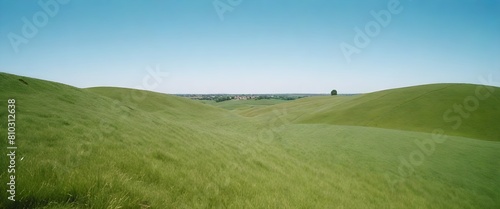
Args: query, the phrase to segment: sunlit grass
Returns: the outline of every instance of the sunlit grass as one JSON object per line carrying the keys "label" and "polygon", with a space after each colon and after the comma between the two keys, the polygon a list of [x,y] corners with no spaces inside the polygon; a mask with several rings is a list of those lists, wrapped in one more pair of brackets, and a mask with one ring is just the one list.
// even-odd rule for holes
{"label": "sunlit grass", "polygon": [[[397,177],[400,157],[407,158],[412,151],[420,149],[413,141],[429,139],[432,134],[379,128],[310,123],[302,124],[301,118],[316,104],[317,114],[332,107],[321,102],[332,98],[308,98],[245,112],[234,112],[182,98],[149,92],[140,100],[134,100],[129,89],[107,88],[81,89],[29,78],[23,78],[29,85],[19,82],[17,76],[0,74],[0,102],[6,103],[7,98],[17,98],[18,161],[16,206],[7,202],[7,192],[0,193],[0,207],[37,208],[254,208],[497,208],[500,204],[499,143],[460,137],[449,137],[446,142],[435,145],[435,151],[424,159],[411,176]],[[6,111],[0,111],[0,130],[5,130]],[[386,178],[387,174],[403,179],[400,183],[393,185]],[[7,175],[4,170],[0,176],[1,182],[7,182]],[[5,158],[0,163],[2,171],[8,166]],[[346,102],[356,97],[338,97]],[[0,137],[6,139],[5,131],[0,131]],[[1,147],[6,147],[6,141],[2,140]]]}

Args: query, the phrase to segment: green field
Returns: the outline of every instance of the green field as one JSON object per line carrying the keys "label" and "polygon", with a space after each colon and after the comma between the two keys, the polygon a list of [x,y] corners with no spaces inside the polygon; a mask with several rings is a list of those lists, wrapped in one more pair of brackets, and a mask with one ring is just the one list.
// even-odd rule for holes
{"label": "green field", "polygon": [[[230,101],[215,105],[159,93],[111,87],[81,89],[57,83],[8,74],[0,73],[0,133],[2,154],[0,180],[4,190],[0,194],[0,208],[454,208],[500,208],[500,88],[465,84],[437,84],[395,89],[354,96],[333,96],[311,97],[284,102],[254,104]],[[7,201],[8,164],[7,149],[7,99],[16,99],[16,202]]]}
{"label": "green field", "polygon": [[287,100],[271,99],[263,99],[259,100],[252,99],[248,100],[231,100],[220,102],[216,102],[212,100],[201,100],[199,101],[205,104],[210,104],[224,109],[241,111],[244,110],[250,110],[267,106],[269,106],[282,103],[287,102]]}

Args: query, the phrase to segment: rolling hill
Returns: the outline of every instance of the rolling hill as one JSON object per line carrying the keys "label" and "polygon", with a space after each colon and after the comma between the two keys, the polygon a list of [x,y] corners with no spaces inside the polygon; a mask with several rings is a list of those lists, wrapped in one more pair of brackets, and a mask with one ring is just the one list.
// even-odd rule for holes
{"label": "rolling hill", "polygon": [[339,96],[315,97],[302,99],[270,107],[242,111],[241,114],[247,116],[273,115],[272,110],[277,108],[290,112],[287,118],[295,123],[328,124],[364,126],[415,131],[432,133],[435,129],[442,129],[448,135],[461,136],[478,139],[500,141],[500,120],[500,88],[496,87],[465,84],[432,84],[388,90],[366,94],[346,97]]}
{"label": "rolling hill", "polygon": [[[231,111],[179,97],[157,93],[130,89],[107,87],[82,89],[58,83],[4,73],[0,73],[0,106],[5,107],[8,99],[16,98],[16,180],[16,202],[5,201],[9,193],[0,192],[0,208],[369,208],[498,208],[500,204],[500,145],[494,138],[498,132],[490,124],[498,112],[497,87],[489,98],[480,101],[480,105],[454,132],[447,129],[448,122],[432,122],[436,116],[441,121],[443,112],[451,105],[462,102],[478,86],[457,84],[443,84],[397,89],[350,97],[313,97],[272,105]],[[0,162],[0,182],[8,182],[8,160],[6,156]],[[7,111],[0,111],[0,130],[7,130]],[[446,131],[440,140],[429,131],[437,127]],[[0,138],[7,139],[7,132],[0,131]],[[0,147],[7,147],[7,140],[1,140]],[[474,123],[484,124],[479,131]]]}

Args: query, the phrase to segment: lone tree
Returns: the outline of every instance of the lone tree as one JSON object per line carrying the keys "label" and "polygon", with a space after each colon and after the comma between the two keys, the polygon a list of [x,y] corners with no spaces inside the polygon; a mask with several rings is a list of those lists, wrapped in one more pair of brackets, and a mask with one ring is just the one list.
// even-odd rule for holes
{"label": "lone tree", "polygon": [[337,95],[337,90],[332,90],[331,93],[332,97],[334,95]]}

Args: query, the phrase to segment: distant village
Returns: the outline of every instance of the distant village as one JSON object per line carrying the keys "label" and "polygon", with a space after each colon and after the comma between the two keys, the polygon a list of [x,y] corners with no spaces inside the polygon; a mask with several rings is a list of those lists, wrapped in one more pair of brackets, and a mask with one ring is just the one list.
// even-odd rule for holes
{"label": "distant village", "polygon": [[217,102],[219,102],[231,100],[253,100],[270,99],[289,100],[293,100],[305,97],[312,96],[324,96],[328,94],[175,94],[178,96],[184,97],[197,100],[213,100]]}

